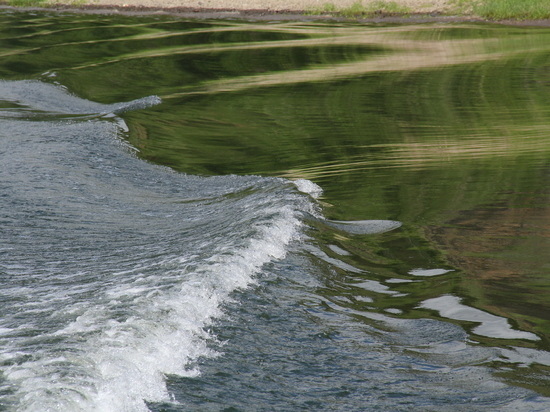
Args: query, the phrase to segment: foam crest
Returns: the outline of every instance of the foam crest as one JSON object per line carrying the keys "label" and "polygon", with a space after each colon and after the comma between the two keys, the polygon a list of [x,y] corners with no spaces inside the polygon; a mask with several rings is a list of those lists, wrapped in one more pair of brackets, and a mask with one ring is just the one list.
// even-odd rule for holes
{"label": "foam crest", "polygon": [[[40,338],[49,341],[59,340],[65,349],[35,354],[33,361],[22,361],[24,354],[5,371],[5,376],[16,393],[19,411],[96,411],[101,412],[148,411],[146,402],[171,402],[165,381],[165,375],[195,376],[200,372],[192,364],[200,357],[212,357],[218,354],[209,347],[209,341],[216,338],[205,330],[217,318],[223,316],[223,304],[231,300],[231,292],[249,286],[265,263],[284,257],[289,243],[300,236],[298,210],[290,206],[254,210],[253,215],[263,214],[262,223],[255,223],[255,234],[241,246],[231,250],[224,248],[207,259],[195,262],[195,269],[189,272],[187,259],[176,257],[163,263],[170,268],[167,272],[149,276],[149,286],[136,287],[136,281],[112,286],[98,304],[86,309],[72,322],[65,327]],[[150,287],[163,276],[180,277],[180,284],[167,289]],[[117,310],[127,314],[115,317]]]}
{"label": "foam crest", "polygon": [[313,182],[309,180],[305,179],[297,179],[293,181],[293,182],[300,191],[304,193],[308,194],[317,200],[321,196],[323,192],[322,188]]}

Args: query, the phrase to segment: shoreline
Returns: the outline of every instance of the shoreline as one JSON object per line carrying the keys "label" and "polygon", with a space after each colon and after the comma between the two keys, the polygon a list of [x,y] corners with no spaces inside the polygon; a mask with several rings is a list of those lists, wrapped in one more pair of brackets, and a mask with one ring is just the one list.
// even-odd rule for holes
{"label": "shoreline", "polygon": [[[410,24],[433,23],[489,23],[516,26],[550,27],[550,19],[530,20],[516,19],[494,20],[487,19],[471,14],[448,14],[443,11],[432,9],[428,11],[417,10],[406,13],[380,11],[358,16],[342,16],[331,12],[315,13],[311,8],[300,10],[300,9],[269,7],[260,8],[236,7],[238,0],[215,0],[228,5],[224,7],[198,7],[186,5],[174,5],[157,0],[86,0],[78,3],[68,2],[39,4],[32,6],[13,6],[0,1],[0,10],[21,11],[40,11],[69,12],[87,14],[108,14],[134,16],[161,15],[172,16],[182,18],[206,20],[211,19],[232,19],[256,21],[317,21],[354,22],[368,24]],[[303,0],[303,4],[311,4],[316,3],[320,0]],[[175,0],[184,4],[194,3],[184,0]],[[256,0],[265,6],[269,3],[264,0]]]}

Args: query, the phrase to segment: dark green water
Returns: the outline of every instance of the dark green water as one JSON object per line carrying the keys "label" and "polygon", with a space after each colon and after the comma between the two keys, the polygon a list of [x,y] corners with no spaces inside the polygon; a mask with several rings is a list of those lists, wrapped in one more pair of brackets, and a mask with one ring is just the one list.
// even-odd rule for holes
{"label": "dark green water", "polygon": [[[320,203],[323,215],[332,220],[392,220],[402,222],[401,228],[379,235],[355,235],[310,221],[308,233],[318,248],[311,256],[319,285],[311,289],[325,313],[348,314],[356,323],[371,325],[379,314],[401,320],[433,319],[457,325],[467,332],[466,345],[497,349],[501,355],[473,363],[493,370],[493,376],[514,387],[524,387],[544,396],[550,395],[550,29],[479,24],[432,24],[386,26],[308,22],[186,21],[168,17],[142,17],[4,12],[0,14],[0,79],[7,80],[37,79],[62,85],[79,97],[103,103],[127,101],[156,93],[164,102],[158,106],[122,115],[129,129],[125,137],[143,159],[189,175],[257,175],[310,180],[324,188]],[[194,387],[196,382],[174,382],[177,387]],[[208,386],[209,367],[207,363],[203,385]],[[309,308],[307,299],[298,302],[300,308]],[[188,410],[211,404],[204,400]],[[359,410],[356,404],[346,410]]]}

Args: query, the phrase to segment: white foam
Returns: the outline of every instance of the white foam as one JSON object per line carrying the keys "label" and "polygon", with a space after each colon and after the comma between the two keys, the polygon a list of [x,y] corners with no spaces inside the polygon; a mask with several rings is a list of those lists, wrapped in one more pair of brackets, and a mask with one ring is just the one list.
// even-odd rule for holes
{"label": "white foam", "polygon": [[[77,346],[70,346],[59,355],[46,354],[35,356],[35,360],[14,364],[5,370],[5,377],[13,387],[17,387],[18,410],[32,412],[57,411],[131,412],[148,411],[145,401],[156,402],[170,402],[164,375],[195,376],[200,372],[191,365],[197,358],[217,356],[208,346],[208,340],[215,338],[205,331],[215,318],[223,316],[221,305],[230,300],[230,293],[239,288],[244,288],[254,282],[254,277],[266,262],[284,257],[289,243],[298,236],[301,224],[291,206],[261,212],[275,217],[257,228],[257,235],[249,239],[247,244],[228,253],[217,253],[190,274],[182,267],[180,256],[172,261],[183,280],[179,285],[166,291],[154,290],[149,294],[132,282],[118,285],[106,292],[101,305],[89,307],[74,321],[62,329],[40,338],[62,339],[68,342],[81,341]],[[111,313],[119,298],[130,300],[131,316],[116,320]],[[57,376],[61,370],[71,371],[69,377]],[[175,272],[157,275],[176,276]]]}
{"label": "white foam", "polygon": [[305,179],[297,179],[293,181],[293,182],[300,191],[304,193],[308,194],[317,200],[321,196],[323,192],[322,188],[313,182],[309,180]]}

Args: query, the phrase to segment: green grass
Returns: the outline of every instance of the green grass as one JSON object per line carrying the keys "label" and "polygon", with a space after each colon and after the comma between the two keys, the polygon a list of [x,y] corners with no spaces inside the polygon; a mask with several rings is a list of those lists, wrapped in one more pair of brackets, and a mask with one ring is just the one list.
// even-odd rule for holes
{"label": "green grass", "polygon": [[3,3],[10,5],[8,6],[27,7],[31,7],[44,5],[46,2],[46,0],[5,0]]}
{"label": "green grass", "polygon": [[550,18],[550,0],[455,0],[454,4],[459,12],[464,13],[469,13],[492,20],[513,19],[545,19]]}
{"label": "green grass", "polygon": [[410,8],[406,7],[407,6],[400,5],[393,1],[376,1],[368,5],[367,9],[371,12],[377,12],[394,13],[405,14],[411,12]]}
{"label": "green grass", "polygon": [[474,13],[487,18],[494,19],[539,19],[550,18],[550,0],[484,0],[475,5],[474,6]]}
{"label": "green grass", "polygon": [[[449,13],[454,14],[473,15],[492,20],[515,19],[523,20],[528,19],[550,19],[550,0],[455,0],[451,3],[454,10]],[[378,14],[393,14],[406,15],[413,12],[410,8],[400,5],[394,1],[376,1],[365,5],[359,0],[350,6],[345,8],[339,8],[332,3],[326,3],[320,8],[311,11],[310,14],[325,14],[350,18],[366,17]]]}
{"label": "green grass", "polygon": [[313,10],[310,14],[330,14],[338,16],[353,18],[351,17],[363,17],[382,13],[391,14],[408,14],[411,10],[407,7],[400,5],[393,1],[376,1],[364,6],[361,1],[357,1],[350,6],[345,8],[338,8],[332,3],[325,3],[322,8]]}
{"label": "green grass", "polygon": [[42,0],[0,0],[0,3],[5,4],[16,7],[42,7],[55,4],[57,3],[62,4],[77,6],[85,4],[85,0],[60,0],[56,1]]}

